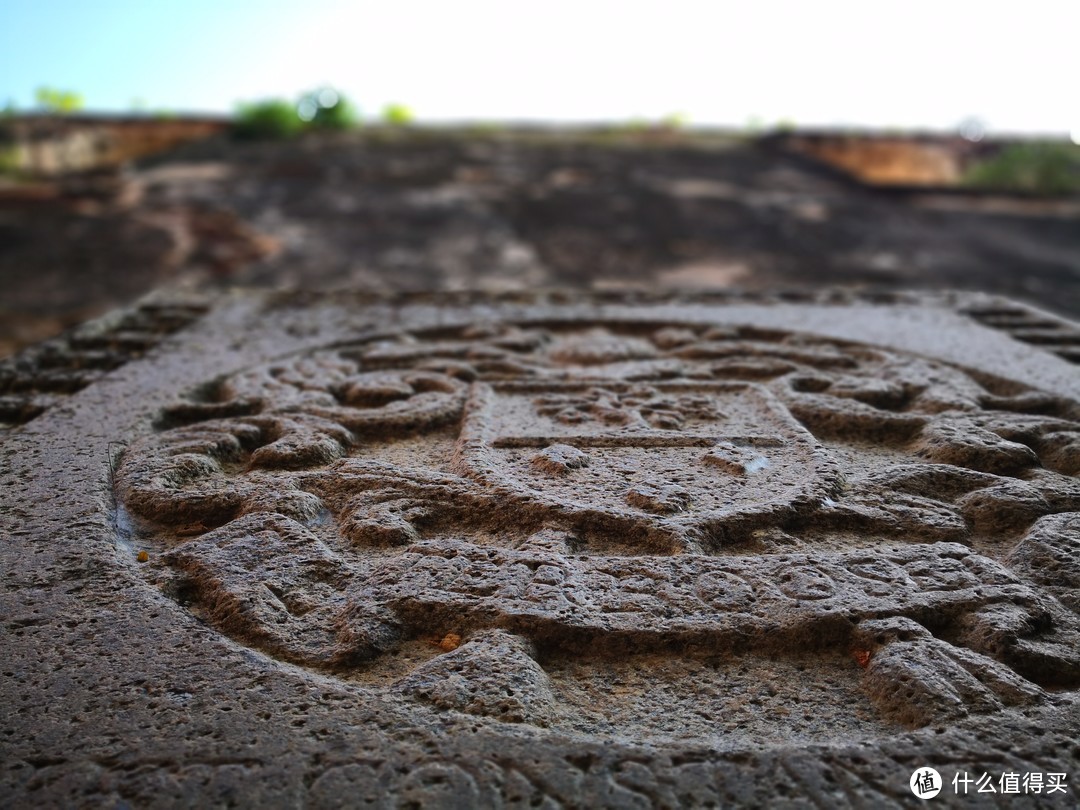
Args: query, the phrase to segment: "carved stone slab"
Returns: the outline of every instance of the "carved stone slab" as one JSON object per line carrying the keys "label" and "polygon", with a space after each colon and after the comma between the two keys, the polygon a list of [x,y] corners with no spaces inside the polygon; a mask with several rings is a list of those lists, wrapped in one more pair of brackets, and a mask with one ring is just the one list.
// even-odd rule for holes
{"label": "carved stone slab", "polygon": [[[809,300],[568,298],[558,295],[384,299],[236,294],[216,302],[184,302],[185,327],[104,368],[95,380],[20,416],[2,436],[4,557],[3,794],[19,803],[201,805],[206,804],[496,806],[902,805],[911,772],[1076,772],[1080,726],[1080,380],[1067,357],[1018,340],[994,321],[1020,305],[975,297]],[[31,356],[9,373],[38,374]]]}

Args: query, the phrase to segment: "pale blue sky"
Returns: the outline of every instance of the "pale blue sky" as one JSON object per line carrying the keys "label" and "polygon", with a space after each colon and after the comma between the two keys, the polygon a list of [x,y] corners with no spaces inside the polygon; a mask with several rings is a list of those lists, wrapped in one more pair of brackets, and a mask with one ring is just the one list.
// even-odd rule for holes
{"label": "pale blue sky", "polygon": [[297,93],[327,83],[340,88],[371,114],[390,101],[408,104],[423,121],[470,119],[588,121],[654,118],[681,111],[694,123],[743,126],[752,118],[767,124],[787,119],[799,124],[950,129],[969,116],[982,119],[993,132],[1080,132],[1080,46],[1080,0],[874,2],[867,0],[700,2],[673,0],[646,3],[594,1],[394,0],[380,2],[233,0],[0,0],[0,105],[10,99],[23,108],[31,106],[35,87],[45,85],[81,92],[90,109],[126,111],[137,98],[154,110],[229,112],[238,100]]}

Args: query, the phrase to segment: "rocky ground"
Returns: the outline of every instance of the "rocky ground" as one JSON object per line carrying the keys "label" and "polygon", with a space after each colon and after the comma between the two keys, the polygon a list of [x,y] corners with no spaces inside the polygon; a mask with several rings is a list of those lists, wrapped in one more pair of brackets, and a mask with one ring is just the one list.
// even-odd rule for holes
{"label": "rocky ground", "polygon": [[1080,315],[1080,201],[1009,198],[949,192],[874,189],[761,143],[737,138],[605,138],[544,133],[416,133],[313,136],[287,143],[238,143],[222,137],[194,144],[122,172],[0,187],[0,354],[6,354],[158,287],[205,289],[236,285],[322,289],[348,287],[371,291],[538,288],[738,288],[758,290],[838,284],[891,289],[960,288],[1002,293],[1070,316]]}

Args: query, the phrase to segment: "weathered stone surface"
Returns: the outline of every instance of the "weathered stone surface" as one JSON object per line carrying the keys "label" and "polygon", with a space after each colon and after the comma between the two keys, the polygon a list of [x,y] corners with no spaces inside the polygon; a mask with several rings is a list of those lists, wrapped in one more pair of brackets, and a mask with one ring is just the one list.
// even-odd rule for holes
{"label": "weathered stone surface", "polygon": [[200,320],[3,434],[3,664],[0,792],[17,804],[242,805],[604,806],[749,805],[902,806],[910,773],[926,763],[942,772],[1075,772],[1080,758],[1080,617],[1077,612],[1080,489],[1072,449],[1080,444],[1080,382],[1068,362],[967,317],[985,301],[927,297],[918,306],[868,302],[564,299],[557,295],[387,299],[340,296],[298,300],[239,294],[208,305]]}
{"label": "weathered stone surface", "polygon": [[[365,130],[354,133],[310,133],[301,140],[244,143],[217,137],[112,173],[77,174],[52,181],[0,185],[1,357],[164,284],[210,294],[240,284],[272,289],[298,284],[309,290],[363,289],[369,291],[527,290],[553,286],[583,290],[749,289],[769,294],[778,288],[848,284],[885,290],[962,288],[1015,295],[1069,317],[1080,317],[1080,203],[1074,199],[1025,198],[969,189],[914,194],[863,187],[771,143],[728,133],[590,133],[567,130]],[[1080,331],[1062,319],[996,301],[977,316],[1080,363]],[[142,119],[121,128],[164,136],[205,123]],[[843,151],[871,147],[876,160],[881,139],[855,136]],[[47,129],[87,129],[88,122],[49,119]],[[727,359],[748,368],[780,361]]]}

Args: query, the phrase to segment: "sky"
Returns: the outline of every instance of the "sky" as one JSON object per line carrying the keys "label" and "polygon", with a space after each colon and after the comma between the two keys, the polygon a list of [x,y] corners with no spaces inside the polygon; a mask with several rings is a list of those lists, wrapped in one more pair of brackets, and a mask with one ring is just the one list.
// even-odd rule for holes
{"label": "sky", "polygon": [[340,89],[371,117],[389,103],[405,103],[422,122],[474,120],[576,122],[655,120],[678,113],[694,125],[744,126],[799,125],[954,131],[965,120],[980,120],[990,133],[1080,134],[1080,0],[949,0],[896,2],[835,0],[712,2],[652,2],[467,0],[354,2],[339,0],[0,0],[0,102],[30,108],[40,85],[80,92],[90,110],[123,112],[135,109],[227,113],[240,101],[297,94],[327,84]]}

